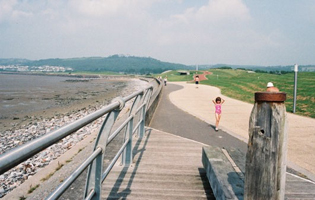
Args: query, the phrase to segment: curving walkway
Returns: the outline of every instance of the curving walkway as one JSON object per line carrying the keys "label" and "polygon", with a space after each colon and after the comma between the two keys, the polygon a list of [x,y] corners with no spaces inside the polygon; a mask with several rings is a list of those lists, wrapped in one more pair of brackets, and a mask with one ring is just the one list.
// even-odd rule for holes
{"label": "curving walkway", "polygon": [[[182,87],[182,89],[170,93],[169,98],[172,103],[182,110],[210,124],[215,124],[214,107],[211,100],[218,96],[220,96],[227,101],[222,105],[222,116],[220,124],[221,130],[225,131],[234,136],[247,143],[248,137],[249,118],[253,105],[248,103],[233,99],[222,95],[219,89],[215,87],[204,85],[199,85],[199,89],[194,86],[196,85],[183,82],[170,83],[170,84],[178,87]],[[300,116],[289,113],[287,113],[289,126],[288,151],[288,166],[306,175],[313,180],[315,180],[315,124],[315,119]]]}
{"label": "curving walkway", "polygon": [[[166,132],[170,133],[209,145],[213,146],[217,146],[223,148],[233,147],[238,149],[244,153],[246,153],[247,148],[246,143],[232,136],[224,131],[220,130],[217,133],[214,129],[215,127],[209,123],[203,121],[175,106],[170,100],[171,96],[178,91],[182,91],[184,87],[171,83],[163,89],[162,98],[155,112],[154,116],[150,125],[150,127]],[[191,103],[186,102],[188,106],[188,104],[195,104],[195,102]]]}
{"label": "curving walkway", "polygon": [[[198,74],[199,78],[200,81],[207,80],[209,79],[205,76],[212,74],[212,72],[207,71],[203,71],[202,70],[203,74]],[[194,80],[193,78],[192,83]],[[195,74],[194,77],[196,76]]]}

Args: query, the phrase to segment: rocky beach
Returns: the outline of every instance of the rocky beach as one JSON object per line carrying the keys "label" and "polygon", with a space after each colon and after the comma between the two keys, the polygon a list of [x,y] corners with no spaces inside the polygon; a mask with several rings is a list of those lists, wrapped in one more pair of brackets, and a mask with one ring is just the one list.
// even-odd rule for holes
{"label": "rocky beach", "polygon": [[[147,83],[136,79],[125,77],[109,77],[87,78],[57,77],[22,75],[6,75],[0,74],[0,80],[1,84],[0,89],[1,94],[0,99],[1,104],[0,125],[0,154],[41,136],[51,131],[70,123],[91,113],[108,104],[114,98],[118,96],[126,96],[139,89],[143,88]],[[64,154],[75,145],[99,129],[103,119],[99,119],[46,149],[33,157],[5,173],[0,175],[0,198],[4,196],[34,175],[44,167],[48,165],[60,156]]]}

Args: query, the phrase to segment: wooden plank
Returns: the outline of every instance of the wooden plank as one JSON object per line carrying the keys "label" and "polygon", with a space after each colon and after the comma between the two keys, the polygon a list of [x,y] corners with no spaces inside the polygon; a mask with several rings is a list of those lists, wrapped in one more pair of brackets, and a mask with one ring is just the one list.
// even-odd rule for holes
{"label": "wooden plank", "polygon": [[244,190],[243,192],[244,184],[243,179],[237,171],[232,167],[231,163],[219,147],[206,146],[208,147],[203,147],[202,156],[202,161],[207,174],[207,176],[216,199],[235,199],[242,200],[244,195]]}

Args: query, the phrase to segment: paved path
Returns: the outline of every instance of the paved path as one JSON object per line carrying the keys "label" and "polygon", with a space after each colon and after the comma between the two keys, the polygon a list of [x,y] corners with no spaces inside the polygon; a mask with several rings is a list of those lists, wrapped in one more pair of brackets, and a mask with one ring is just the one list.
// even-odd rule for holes
{"label": "paved path", "polygon": [[[203,71],[202,70],[203,74],[198,74],[199,78],[200,81],[207,80],[209,79],[205,76],[212,74],[212,72],[207,71]],[[194,82],[194,78],[193,80],[190,82]],[[195,74],[194,77],[196,76]]]}
{"label": "paved path", "polygon": [[246,153],[247,148],[247,144],[245,142],[241,141],[225,132],[220,129],[217,133],[214,129],[214,126],[211,125],[178,108],[173,104],[169,100],[169,93],[183,89],[183,87],[171,83],[163,89],[162,99],[159,104],[152,120],[150,127],[163,131],[178,135],[187,138],[206,144],[223,148],[231,147],[232,146],[238,149],[244,153]]}
{"label": "paved path", "polygon": [[[182,110],[212,125],[215,123],[214,111],[214,107],[211,100],[218,96],[220,96],[227,101],[222,105],[222,116],[220,124],[220,129],[247,143],[248,139],[248,134],[249,118],[253,105],[248,103],[236,100],[222,95],[219,89],[215,87],[204,85],[199,85],[199,89],[194,86],[196,85],[183,82],[177,82],[175,83],[170,83],[167,87],[180,87],[183,88],[170,93],[169,98],[172,103]],[[315,119],[300,116],[289,113],[287,113],[289,126],[288,155],[288,166],[306,175],[313,180],[315,180]]]}

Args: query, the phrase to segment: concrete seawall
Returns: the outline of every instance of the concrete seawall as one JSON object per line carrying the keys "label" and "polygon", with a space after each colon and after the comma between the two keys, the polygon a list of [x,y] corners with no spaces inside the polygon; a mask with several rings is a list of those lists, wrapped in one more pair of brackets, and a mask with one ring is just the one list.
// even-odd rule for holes
{"label": "concrete seawall", "polygon": [[160,81],[156,79],[155,79],[152,84],[154,84],[154,89],[149,106],[145,118],[146,116],[145,125],[147,126],[149,125],[151,121],[155,111],[161,98],[161,94],[162,94],[163,87]]}

